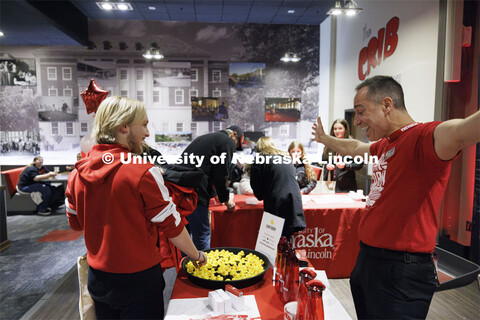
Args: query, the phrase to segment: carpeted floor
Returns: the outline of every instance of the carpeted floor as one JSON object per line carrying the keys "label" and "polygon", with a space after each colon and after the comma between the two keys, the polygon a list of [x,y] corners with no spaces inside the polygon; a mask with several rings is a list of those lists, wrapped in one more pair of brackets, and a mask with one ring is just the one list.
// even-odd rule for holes
{"label": "carpeted floor", "polygon": [[[0,253],[0,319],[19,319],[47,292],[53,288],[58,280],[76,263],[77,257],[86,253],[83,236],[79,234],[74,234],[70,231],[57,231],[61,230],[70,230],[65,214],[59,212],[54,215],[45,217],[34,215],[17,215],[7,217],[7,224],[8,238],[11,242],[11,246]],[[43,237],[43,242],[38,240]],[[69,241],[57,241],[69,239]]]}

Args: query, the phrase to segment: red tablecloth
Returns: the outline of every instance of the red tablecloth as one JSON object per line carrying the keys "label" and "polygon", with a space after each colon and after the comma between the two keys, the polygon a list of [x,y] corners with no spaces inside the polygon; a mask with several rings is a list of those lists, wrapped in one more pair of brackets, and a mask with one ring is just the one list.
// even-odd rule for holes
{"label": "red tablecloth", "polygon": [[[272,280],[272,268],[269,268],[261,281],[254,285],[246,288],[240,289],[244,295],[255,295],[258,308],[262,319],[283,319],[284,314],[283,309],[283,305],[275,291]],[[177,276],[171,298],[172,299],[207,297],[208,297],[208,292],[212,289],[204,289],[190,282],[187,277],[184,271],[181,268]]]}
{"label": "red tablecloth", "polygon": [[[325,270],[328,278],[342,278],[349,277],[354,266],[359,250],[358,227],[361,213],[365,206],[364,202],[347,202],[350,200],[346,194],[329,194],[328,198],[331,202],[326,203],[326,195],[309,195],[303,196],[303,204],[307,228],[295,237],[295,247],[299,249],[306,249],[308,258],[316,270]],[[226,207],[222,205],[209,206],[212,212],[211,219],[211,247],[238,247],[254,249],[263,212],[263,201],[256,205],[246,205],[246,199],[254,196],[235,195],[234,199],[236,207],[234,212],[226,212]]]}

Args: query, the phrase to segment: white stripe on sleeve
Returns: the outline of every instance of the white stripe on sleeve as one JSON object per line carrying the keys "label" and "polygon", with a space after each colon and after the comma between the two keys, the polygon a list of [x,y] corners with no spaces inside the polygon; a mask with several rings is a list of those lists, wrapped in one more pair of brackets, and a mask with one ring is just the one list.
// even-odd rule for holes
{"label": "white stripe on sleeve", "polygon": [[171,201],[171,199],[169,195],[169,192],[164,183],[164,180],[162,175],[158,167],[155,166],[149,169],[150,174],[151,173],[155,180],[164,200],[167,201]]}
{"label": "white stripe on sleeve", "polygon": [[72,207],[74,207],[68,202],[68,198],[65,198],[65,206],[67,211],[72,214],[77,215],[76,209],[75,211]]}
{"label": "white stripe on sleeve", "polygon": [[178,226],[181,221],[180,214],[176,211],[176,206],[173,202],[165,185],[163,177],[158,167],[153,167],[149,169],[150,174],[151,173],[155,180],[164,200],[170,203],[160,212],[156,216],[152,218],[152,222],[160,223],[167,219],[169,215],[173,215],[175,222],[175,226]]}

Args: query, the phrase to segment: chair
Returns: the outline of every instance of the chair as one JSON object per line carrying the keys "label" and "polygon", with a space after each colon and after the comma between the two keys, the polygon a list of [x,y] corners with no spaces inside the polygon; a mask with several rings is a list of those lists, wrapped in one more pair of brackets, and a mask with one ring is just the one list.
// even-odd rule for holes
{"label": "chair", "polygon": [[7,213],[35,213],[37,209],[37,204],[33,201],[30,193],[21,192],[17,188],[17,184],[20,176],[25,167],[22,167],[13,169],[0,172],[2,179],[2,184],[5,184],[7,187],[6,207]]}
{"label": "chair", "polygon": [[317,181],[321,180],[321,176],[323,169],[320,167],[315,166],[311,166],[315,172],[316,178]]}
{"label": "chair", "polygon": [[[311,168],[312,167],[315,173],[317,182],[318,181],[322,181],[322,174],[323,170],[321,167],[313,166],[312,164]],[[316,182],[318,183],[317,184],[315,188],[309,193],[312,194],[318,194],[322,193],[321,187],[321,183]]]}

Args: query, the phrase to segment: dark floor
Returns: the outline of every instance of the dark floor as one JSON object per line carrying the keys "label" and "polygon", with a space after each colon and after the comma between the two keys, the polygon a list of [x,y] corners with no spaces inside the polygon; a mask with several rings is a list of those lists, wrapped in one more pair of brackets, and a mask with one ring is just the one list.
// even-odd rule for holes
{"label": "dark floor", "polygon": [[86,254],[83,236],[75,241],[45,242],[36,241],[53,230],[70,230],[65,214],[60,212],[55,215],[45,217],[34,215],[17,215],[7,217],[7,228],[8,238],[11,242],[11,246],[0,253],[0,319],[4,320],[21,318],[46,293],[54,288],[56,284],[76,263],[77,257]]}

